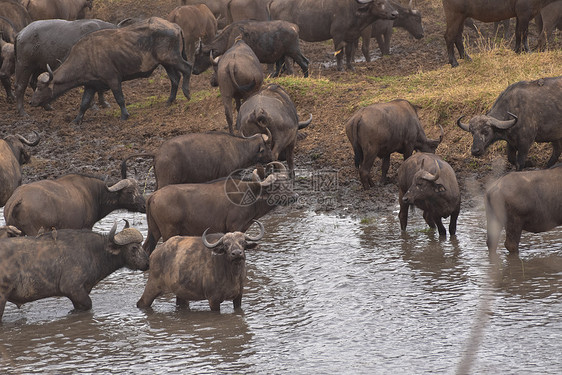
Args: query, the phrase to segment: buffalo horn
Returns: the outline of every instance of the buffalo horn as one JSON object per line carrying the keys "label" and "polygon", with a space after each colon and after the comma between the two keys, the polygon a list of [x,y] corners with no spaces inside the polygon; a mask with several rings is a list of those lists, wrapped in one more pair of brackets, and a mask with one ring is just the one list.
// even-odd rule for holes
{"label": "buffalo horn", "polygon": [[257,223],[260,229],[260,233],[254,237],[251,236],[247,234],[245,234],[245,239],[251,241],[258,241],[262,239],[264,235],[265,231],[264,227],[262,223],[256,220],[253,221],[256,223]]}
{"label": "buffalo horn", "polygon": [[372,2],[374,0],[356,0],[357,3],[362,4],[367,4]]}
{"label": "buffalo horn", "polygon": [[110,241],[113,242],[114,238],[117,228],[117,222],[114,222],[114,224],[111,229],[108,236]]}
{"label": "buffalo horn", "polygon": [[47,70],[49,77],[48,83],[49,82],[51,82],[53,80],[54,76],[53,72],[50,66],[49,65],[48,63],[47,65]]}
{"label": "buffalo horn", "polygon": [[208,228],[203,232],[202,237],[202,241],[204,245],[208,248],[212,249],[216,247],[221,244],[222,244],[224,235],[223,237],[222,235],[221,237],[218,241],[213,244],[209,243],[206,238],[207,231],[211,228]]}
{"label": "buffalo horn", "polygon": [[425,171],[424,171],[422,178],[428,181],[435,181],[439,178],[440,174],[440,169],[437,160],[435,160],[436,169],[436,173],[434,174],[429,173],[431,172]]}
{"label": "buffalo horn", "polygon": [[124,229],[129,228],[130,226],[129,221],[126,219],[122,219],[125,221],[125,225]]}
{"label": "buffalo horn", "polygon": [[252,181],[255,182],[261,182],[261,178],[259,177],[258,170],[256,169],[254,169],[252,173]]}
{"label": "buffalo horn", "polygon": [[467,124],[462,123],[461,121],[464,116],[465,115],[458,117],[456,124],[463,130],[469,132],[469,125]]}
{"label": "buffalo horn", "polygon": [[142,243],[143,239],[142,234],[138,230],[134,228],[130,228],[126,227],[120,232],[114,236],[113,242],[116,244],[121,246],[133,243]]}
{"label": "buffalo horn", "polygon": [[270,174],[262,183],[261,181],[261,186],[263,187],[267,187],[271,185],[277,180],[277,176],[274,174]]}
{"label": "buffalo horn", "polygon": [[22,234],[21,229],[20,231],[17,227],[10,225],[8,225],[4,227],[7,231],[7,233],[15,236],[19,236]]}
{"label": "buffalo horn", "polygon": [[491,118],[491,122],[492,126],[496,127],[496,128],[505,130],[510,128],[515,125],[518,119],[518,117],[512,113],[507,111],[508,115],[512,116],[512,119],[508,120],[503,120],[505,121],[494,119],[496,118]]}
{"label": "buffalo horn", "polygon": [[35,146],[39,143],[40,139],[40,138],[39,134],[35,131],[32,132],[36,135],[36,140],[34,141],[30,141],[18,134],[17,135],[18,139],[23,143],[29,146]]}
{"label": "buffalo horn", "polygon": [[110,192],[114,192],[119,191],[131,185],[132,183],[130,179],[124,179],[117,182],[117,183],[112,186],[108,187],[108,189]]}

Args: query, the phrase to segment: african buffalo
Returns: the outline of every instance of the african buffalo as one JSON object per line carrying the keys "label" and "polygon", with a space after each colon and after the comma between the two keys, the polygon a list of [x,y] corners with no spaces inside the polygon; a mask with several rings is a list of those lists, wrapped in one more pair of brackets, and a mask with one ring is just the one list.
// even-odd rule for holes
{"label": "african buffalo", "polygon": [[178,24],[182,28],[184,37],[184,49],[188,61],[193,64],[195,52],[197,42],[209,43],[215,38],[217,31],[217,22],[214,16],[207,6],[203,4],[197,5],[189,5],[178,7],[171,11],[168,17],[168,21]]}
{"label": "african buffalo", "polygon": [[25,235],[36,235],[40,230],[63,229],[91,229],[95,223],[113,211],[120,208],[136,212],[145,212],[145,201],[135,180],[131,179],[124,179],[111,186],[106,186],[103,180],[97,178],[73,174],[69,174],[54,180],[42,180],[22,185],[16,189],[6,204],[4,210],[5,224],[17,226]]}
{"label": "african buffalo", "polygon": [[265,231],[263,225],[257,222],[260,227],[260,233],[254,237],[240,231],[207,235],[207,229],[201,237],[190,237],[174,236],[161,245],[151,254],[148,280],[143,294],[137,303],[137,308],[149,308],[155,299],[163,293],[170,292],[176,295],[176,305],[185,307],[189,307],[189,301],[208,300],[210,307],[212,311],[220,311],[220,303],[226,300],[232,300],[234,309],[240,309],[242,296],[246,277],[245,250],[257,247],[256,241],[262,239]]}
{"label": "african buffalo", "polygon": [[8,19],[2,16],[0,16],[0,41],[8,42],[13,44],[16,36],[17,32],[12,22]]}
{"label": "african buffalo", "polygon": [[444,35],[446,43],[449,62],[452,67],[459,66],[455,57],[454,50],[455,45],[461,58],[471,59],[464,49],[462,34],[465,18],[470,17],[485,22],[499,21],[515,17],[517,18],[516,29],[515,34],[516,38],[515,51],[520,52],[523,50],[529,52],[527,37],[529,21],[540,12],[541,8],[556,0],[443,0],[443,6],[447,25],[445,35]]}
{"label": "african buffalo", "polygon": [[0,239],[13,237],[17,237],[22,235],[22,232],[14,226],[8,226],[10,225],[6,226],[0,226]]}
{"label": "african buffalo", "polygon": [[210,9],[217,21],[218,29],[222,29],[227,25],[226,10],[226,3],[230,0],[180,0],[180,5],[193,5],[204,4]]}
{"label": "african buffalo", "polygon": [[285,90],[280,86],[276,84],[269,84],[242,104],[237,119],[237,128],[242,135],[247,136],[255,134],[271,134],[272,152],[272,156],[273,160],[286,160],[290,171],[294,171],[294,150],[297,139],[297,131],[308,126],[312,120],[312,114],[306,122],[299,122],[296,107]]}
{"label": "african buffalo", "polygon": [[495,253],[502,228],[505,227],[506,233],[505,247],[510,253],[518,253],[521,234],[523,230],[535,233],[544,232],[562,224],[562,163],[545,170],[518,172],[511,172],[497,180],[487,189],[485,202],[487,221],[487,245],[490,253]]}
{"label": "african buffalo", "polygon": [[154,170],[156,178],[156,190],[171,184],[190,183],[201,183],[228,176],[233,171],[260,163],[267,163],[272,161],[270,136],[260,135],[245,138],[219,132],[210,132],[208,133],[193,133],[175,137],[164,142],[156,153],[151,154],[147,153],[131,155],[124,160],[121,165],[121,175],[124,180],[127,175],[127,161],[132,158],[139,157],[154,157]]}
{"label": "african buffalo", "polygon": [[554,77],[552,78],[543,78],[532,81],[521,81],[510,85],[499,95],[489,112],[485,115],[479,115],[472,118],[468,124],[461,123],[463,115],[456,121],[459,127],[473,135],[473,142],[471,152],[473,156],[482,156],[486,150],[488,146],[499,140],[505,140],[507,144],[507,151],[508,161],[515,166],[517,170],[523,170],[530,147],[535,142],[551,142],[553,147],[552,155],[547,163],[547,167],[554,165],[562,152],[562,125],[560,121],[562,117],[562,77]]}
{"label": "african buffalo", "polygon": [[30,146],[35,146],[39,143],[40,139],[39,135],[35,132],[36,138],[34,141],[30,141],[20,135],[9,135],[4,140],[0,140],[0,207],[4,206],[16,188],[21,185],[22,180],[21,169],[21,165],[29,162],[30,156],[24,147],[24,144]]}
{"label": "african buffalo", "polygon": [[15,98],[12,90],[10,78],[15,72],[15,59],[14,44],[5,42],[4,40],[0,38],[0,80],[6,92],[6,98],[9,103],[13,102]]}
{"label": "african buffalo", "polygon": [[234,98],[237,112],[239,112],[242,100],[245,100],[259,90],[263,82],[264,76],[260,62],[254,52],[244,41],[240,39],[222,55],[216,58],[218,62],[215,61],[216,77],[225,111],[226,119],[230,133],[233,134],[232,101]]}
{"label": "african buffalo", "polygon": [[87,230],[77,230],[69,229],[46,233],[36,237],[21,237],[2,239],[0,249],[0,273],[2,277],[0,281],[0,320],[4,312],[6,302],[11,302],[19,306],[25,303],[49,297],[60,296],[68,297],[76,310],[89,310],[93,306],[89,294],[96,284],[115,271],[123,267],[127,267],[133,270],[146,270],[149,264],[148,257],[141,247],[142,235],[137,229],[127,228],[116,234],[116,223],[107,236]]}
{"label": "african buffalo", "polygon": [[552,40],[552,34],[556,28],[562,31],[562,0],[558,0],[544,7],[535,19],[540,34],[538,39],[537,48],[543,51],[546,47],[548,42]]}
{"label": "african buffalo", "polygon": [[301,68],[305,77],[308,77],[308,60],[302,53],[300,49],[299,35],[298,26],[289,22],[279,20],[273,21],[259,21],[247,20],[233,23],[226,27],[211,43],[202,46],[197,50],[193,73],[198,74],[204,71],[212,65],[211,55],[214,57],[224,54],[228,49],[232,47],[237,39],[241,37],[244,42],[252,49],[261,63],[271,64],[275,63],[277,66],[273,76],[278,76],[285,61],[286,56],[292,58]]}
{"label": "african buffalo", "polygon": [[382,182],[386,183],[386,177],[390,164],[390,155],[394,152],[402,153],[405,159],[409,158],[414,150],[433,153],[443,139],[443,131],[442,127],[439,140],[432,140],[427,138],[419,120],[416,107],[406,100],[397,99],[387,103],[377,103],[360,109],[347,121],[345,128],[347,136],[352,145],[355,156],[355,165],[359,170],[360,180],[365,190],[375,185],[370,176],[370,171],[377,156],[382,159]]}
{"label": "african buffalo", "polygon": [[325,0],[320,2],[315,0],[273,0],[269,5],[269,11],[271,18],[285,20],[296,24],[299,28],[299,35],[301,39],[310,42],[317,42],[332,39],[336,53],[338,70],[343,70],[343,57],[340,50],[345,50],[347,68],[351,71],[355,42],[359,37],[363,28],[378,19],[395,19],[399,13],[391,6],[387,0]]}
{"label": "african buffalo", "polygon": [[[70,21],[58,20],[43,20],[33,22],[22,30],[16,37],[14,58],[15,72],[16,111],[21,115],[25,115],[24,106],[24,95],[28,85],[35,89],[38,76],[43,72],[47,71],[47,66],[56,69],[66,57],[74,44],[83,36],[92,32],[104,29],[115,29],[116,25],[100,20],[93,19]],[[99,90],[98,94],[100,106],[108,106],[103,97],[103,90]]]}
{"label": "african buffalo", "polygon": [[105,29],[82,37],[71,49],[66,59],[54,73],[47,65],[48,72],[41,74],[38,78],[37,88],[31,99],[31,106],[38,106],[47,104],[67,91],[78,86],[85,86],[79,113],[73,122],[81,123],[84,113],[88,108],[95,92],[101,90],[111,89],[121,111],[121,119],[125,120],[129,117],[122,90],[122,82],[138,78],[149,77],[159,64],[164,66],[171,82],[171,91],[167,103],[170,104],[175,100],[181,76],[180,71],[183,76],[182,90],[186,98],[190,100],[189,83],[192,65],[185,60],[182,29],[178,25],[157,17],[150,18],[118,29]]}
{"label": "african buffalo", "polygon": [[93,0],[21,0],[22,5],[26,8],[29,14],[33,20],[56,19],[73,20],[86,18],[86,9],[92,10],[92,6]]}
{"label": "african buffalo", "polygon": [[264,181],[259,180],[256,172],[251,182],[232,178],[223,179],[203,184],[182,184],[170,185],[156,191],[147,200],[147,211],[148,233],[143,247],[148,253],[152,252],[161,237],[164,241],[176,235],[184,235],[197,236],[202,234],[207,227],[213,232],[246,231],[253,221],[258,219],[279,205],[287,205],[295,202],[298,197],[292,190],[292,185],[283,166],[280,172],[271,173]]}
{"label": "african buffalo", "polygon": [[432,229],[437,226],[440,237],[447,235],[441,219],[451,216],[449,226],[450,235],[454,235],[456,231],[457,220],[460,210],[461,201],[459,188],[455,173],[451,166],[435,154],[421,152],[413,155],[409,158],[399,167],[398,172],[399,202],[400,206],[399,217],[402,230],[406,230],[409,206],[414,205],[422,210],[425,221]]}
{"label": "african buffalo", "polygon": [[390,42],[393,31],[393,27],[400,27],[406,30],[417,39],[423,38],[424,33],[421,14],[419,11],[412,8],[412,0],[411,0],[408,7],[404,7],[397,3],[389,1],[392,6],[397,10],[398,14],[397,18],[393,20],[379,19],[362,30],[361,34],[362,42],[362,51],[368,63],[370,60],[370,38],[375,36],[382,55],[390,55]]}

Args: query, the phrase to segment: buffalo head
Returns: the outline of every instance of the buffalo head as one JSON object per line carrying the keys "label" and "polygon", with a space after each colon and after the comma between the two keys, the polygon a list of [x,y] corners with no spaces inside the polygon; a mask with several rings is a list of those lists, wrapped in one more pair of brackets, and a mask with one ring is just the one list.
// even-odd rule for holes
{"label": "buffalo head", "polygon": [[131,211],[145,213],[146,211],[146,205],[145,200],[136,181],[133,179],[124,179],[111,186],[106,188],[109,192],[115,194],[115,198],[109,198],[112,199],[117,199],[119,208],[124,208]]}
{"label": "buffalo head", "polygon": [[38,133],[34,131],[36,138],[34,141],[30,141],[18,134],[16,135],[11,135],[5,138],[6,143],[8,144],[12,151],[15,157],[18,161],[20,165],[23,164],[28,163],[30,159],[30,156],[23,146],[24,144],[30,146],[35,146],[39,143],[40,139]]}
{"label": "buffalo head", "polygon": [[376,17],[376,18],[393,20],[398,17],[398,13],[390,4],[387,0],[357,0],[355,1],[361,5],[357,11],[357,15],[361,16],[365,14],[370,14]]}
{"label": "buffalo head", "polygon": [[457,120],[457,124],[461,129],[471,133],[473,136],[473,144],[471,150],[472,156],[482,156],[489,145],[490,145],[500,138],[498,134],[513,127],[517,122],[517,116],[509,112],[507,114],[512,118],[508,120],[499,120],[493,117],[486,115],[479,115],[472,118],[468,124],[462,123],[461,121],[464,116],[462,116]]}
{"label": "buffalo head", "polygon": [[39,75],[37,79],[37,85],[36,89],[33,94],[31,100],[30,105],[34,107],[41,106],[48,104],[53,98],[53,85],[52,83],[54,76],[53,72],[49,65],[47,65],[47,71]]}
{"label": "buffalo head", "polygon": [[440,176],[440,168],[437,160],[435,163],[436,172],[434,174],[424,169],[424,163],[425,159],[422,159],[419,169],[414,175],[412,183],[405,194],[402,199],[404,203],[413,205],[418,201],[425,201],[429,200],[437,194],[444,192],[446,189],[442,184],[438,184],[437,181]]}
{"label": "buffalo head", "polygon": [[248,241],[258,241],[263,238],[265,232],[264,227],[259,221],[255,221],[258,225],[260,229],[260,233],[255,236],[251,236],[245,233],[239,232],[230,232],[223,235],[216,241],[212,243],[207,239],[207,232],[209,228],[205,230],[202,236],[202,241],[205,246],[213,251],[213,254],[218,255],[226,255],[231,262],[241,262],[245,260],[245,250],[253,248],[257,246],[257,243],[248,243]]}
{"label": "buffalo head", "polygon": [[114,224],[108,236],[109,238],[109,242],[106,251],[114,255],[123,257],[125,261],[125,266],[133,270],[147,270],[149,266],[149,259],[148,255],[144,250],[141,245],[143,238],[142,234],[135,228],[130,228],[127,221],[126,225],[122,231],[116,234],[117,223]]}

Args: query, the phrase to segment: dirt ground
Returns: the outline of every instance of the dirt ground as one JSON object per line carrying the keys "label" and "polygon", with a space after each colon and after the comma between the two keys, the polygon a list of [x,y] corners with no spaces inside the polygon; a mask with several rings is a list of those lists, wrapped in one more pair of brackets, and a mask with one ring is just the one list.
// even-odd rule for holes
{"label": "dirt ground", "polygon": [[[217,88],[211,88],[209,84],[210,72],[191,78],[192,101],[188,102],[180,92],[177,102],[170,106],[165,105],[170,85],[163,69],[158,68],[149,79],[139,79],[124,83],[124,94],[131,117],[126,121],[119,120],[119,109],[109,91],[106,98],[111,105],[110,109],[92,109],[87,111],[81,125],[71,124],[78,111],[82,89],[73,89],[53,103],[53,112],[28,106],[32,91],[28,88],[25,99],[28,116],[17,117],[14,104],[7,103],[4,93],[0,93],[0,137],[16,133],[32,138],[35,130],[41,135],[41,143],[30,151],[33,155],[31,163],[24,166],[24,183],[42,179],[53,178],[69,173],[82,173],[108,177],[112,182],[120,177],[120,162],[131,153],[155,151],[163,141],[180,134],[213,130],[225,131],[224,111]],[[331,186],[327,191],[313,188],[307,178],[300,179],[304,185],[304,198],[297,206],[363,217],[370,216],[374,211],[392,208],[397,200],[396,171],[402,160],[400,155],[393,156],[389,173],[390,184],[376,186],[368,191],[362,191],[353,162],[353,152],[342,128],[361,98],[361,86],[370,84],[366,76],[398,76],[433,70],[447,63],[443,34],[445,25],[440,2],[419,2],[426,36],[419,42],[402,29],[396,29],[392,39],[391,56],[369,62],[356,62],[354,72],[339,72],[335,70],[332,42],[302,43],[302,50],[311,62],[311,77],[324,78],[337,83],[356,83],[356,88],[319,96],[296,93],[293,97],[301,119],[307,119],[310,112],[314,115],[313,124],[301,132],[296,151],[296,167],[308,171],[328,171],[337,177],[337,187]],[[508,168],[504,155],[489,155],[475,163],[469,152],[471,140],[469,136],[459,137],[461,130],[447,129],[444,144],[437,150],[455,167],[463,193],[463,205],[472,205],[487,182]],[[165,16],[178,3],[164,0],[139,1],[126,0],[119,2],[109,2],[99,9],[94,1],[93,16],[115,22],[127,17]],[[154,182],[150,160],[138,160],[128,168],[151,192]],[[425,130],[432,139],[438,136],[438,127],[432,126]],[[380,175],[380,160],[376,160],[373,172],[376,181]],[[371,42],[375,57],[380,56],[374,38]],[[530,43],[535,44],[535,31],[532,25]],[[491,32],[491,25],[482,25],[483,33]]]}

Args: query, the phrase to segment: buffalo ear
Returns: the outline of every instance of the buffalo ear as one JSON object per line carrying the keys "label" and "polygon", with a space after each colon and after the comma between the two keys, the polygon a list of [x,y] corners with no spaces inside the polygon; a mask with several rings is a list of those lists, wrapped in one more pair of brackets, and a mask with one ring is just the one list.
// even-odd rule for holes
{"label": "buffalo ear", "polygon": [[225,248],[222,244],[212,249],[212,251],[213,255],[220,255],[225,254]]}
{"label": "buffalo ear", "polygon": [[438,193],[445,192],[446,190],[446,188],[441,184],[436,184],[435,191]]}
{"label": "buffalo ear", "polygon": [[248,249],[253,249],[257,247],[258,245],[258,243],[256,242],[248,242],[245,247],[246,251]]}
{"label": "buffalo ear", "polygon": [[113,255],[117,255],[121,252],[122,246],[117,245],[113,243],[111,243],[106,247],[106,251],[111,254]]}

